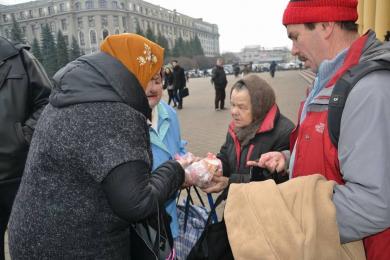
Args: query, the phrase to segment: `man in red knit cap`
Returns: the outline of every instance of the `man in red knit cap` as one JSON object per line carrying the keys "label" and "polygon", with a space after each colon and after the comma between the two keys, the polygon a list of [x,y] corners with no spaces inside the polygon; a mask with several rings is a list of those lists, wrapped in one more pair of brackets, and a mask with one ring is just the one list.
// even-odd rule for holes
{"label": "man in red knit cap", "polygon": [[262,156],[258,162],[250,162],[249,164],[267,168],[271,171],[282,172],[288,168],[291,178],[319,173],[339,184],[335,186],[333,199],[336,209],[336,216],[342,244],[363,238],[367,259],[386,260],[390,259],[390,106],[390,70],[379,70],[369,73],[357,82],[349,95],[342,113],[338,145],[334,145],[329,134],[328,121],[328,109],[332,101],[330,97],[335,84],[347,70],[359,64],[380,60],[390,62],[390,45],[383,44],[377,40],[374,31],[369,31],[360,37],[355,22],[358,18],[357,7],[357,0],[290,0],[283,17],[283,23],[286,27],[288,36],[293,41],[292,54],[297,56],[309,68],[317,74],[313,87],[301,109],[299,123],[292,138],[290,151],[268,153]]}

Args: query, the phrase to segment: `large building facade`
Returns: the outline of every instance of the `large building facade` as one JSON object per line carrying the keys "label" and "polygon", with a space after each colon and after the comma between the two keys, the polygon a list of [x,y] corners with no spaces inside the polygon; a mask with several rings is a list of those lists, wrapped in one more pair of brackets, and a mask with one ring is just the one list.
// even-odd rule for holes
{"label": "large building facade", "polygon": [[148,26],[152,29],[155,35],[161,34],[168,39],[169,47],[172,48],[176,39],[180,37],[188,41],[197,35],[201,42],[203,50],[206,56],[219,56],[219,34],[217,25],[208,23],[199,18],[194,18],[141,0],[40,0],[20,4],[4,6],[0,4],[0,35],[10,38],[12,25],[14,16],[25,36],[28,43],[32,43],[34,38],[40,39],[42,27],[47,23],[54,35],[58,30],[62,31],[69,45],[73,36],[77,39],[81,49],[87,54],[97,51],[100,44],[107,35],[128,32],[135,32],[138,25],[145,33]]}
{"label": "large building facade", "polygon": [[269,63],[273,61],[280,62],[290,62],[293,58],[292,54],[291,56],[291,51],[286,47],[265,48],[258,45],[254,45],[252,46],[247,46],[242,49],[240,53],[236,53],[236,55],[242,63],[252,63],[256,64],[261,63]]}

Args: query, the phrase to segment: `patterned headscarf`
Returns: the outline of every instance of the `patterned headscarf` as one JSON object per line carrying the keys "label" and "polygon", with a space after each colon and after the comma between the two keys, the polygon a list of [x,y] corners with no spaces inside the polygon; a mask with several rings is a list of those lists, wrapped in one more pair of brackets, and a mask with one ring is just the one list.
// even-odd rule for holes
{"label": "patterned headscarf", "polygon": [[135,76],[145,91],[148,83],[155,74],[159,72],[162,66],[164,50],[161,46],[137,34],[125,33],[121,34],[108,36],[102,43],[100,47],[101,51],[102,51],[117,59],[131,72],[135,75]]}

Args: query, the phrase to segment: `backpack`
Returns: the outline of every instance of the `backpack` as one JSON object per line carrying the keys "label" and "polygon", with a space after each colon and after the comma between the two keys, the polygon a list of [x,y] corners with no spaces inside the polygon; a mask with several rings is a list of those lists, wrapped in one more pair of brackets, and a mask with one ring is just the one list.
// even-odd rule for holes
{"label": "backpack", "polygon": [[339,140],[341,119],[344,107],[349,94],[358,81],[364,77],[368,74],[375,71],[384,70],[388,70],[390,73],[390,62],[383,60],[375,60],[361,63],[348,69],[343,75],[336,83],[333,90],[329,101],[328,112],[328,122],[329,134],[333,144],[337,149]]}

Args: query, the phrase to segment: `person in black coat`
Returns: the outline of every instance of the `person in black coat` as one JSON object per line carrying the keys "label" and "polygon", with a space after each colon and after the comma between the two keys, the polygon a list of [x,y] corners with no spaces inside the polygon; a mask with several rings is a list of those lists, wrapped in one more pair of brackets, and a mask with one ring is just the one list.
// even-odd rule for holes
{"label": "person in black coat", "polygon": [[173,83],[176,94],[177,92],[178,104],[178,109],[182,109],[183,105],[183,102],[182,91],[186,85],[186,78],[185,73],[183,68],[179,65],[177,60],[173,60],[172,62],[173,70]]}
{"label": "person in black coat", "polygon": [[227,84],[227,80],[225,72],[223,65],[223,60],[221,59],[217,59],[217,63],[212,72],[211,82],[214,84],[215,90],[215,110],[222,110],[226,108],[224,106],[226,94],[225,91]]}
{"label": "person in black coat", "polygon": [[214,175],[213,178],[214,185],[203,190],[208,193],[213,192],[219,192],[226,188],[229,183],[244,183],[252,181],[260,181],[272,178],[277,182],[281,182],[288,179],[288,175],[284,173],[271,174],[258,167],[248,167],[247,162],[251,160],[255,160],[259,158],[261,154],[274,150],[281,151],[289,149],[289,139],[294,126],[292,122],[280,113],[275,101],[275,93],[268,83],[256,75],[252,74],[247,76],[235,83],[231,90],[231,112],[232,120],[229,126],[226,140],[217,156],[221,160],[223,168],[223,176]]}
{"label": "person in black coat", "polygon": [[172,104],[171,103],[172,100],[174,105],[173,107],[176,107],[177,105],[177,97],[174,89],[173,80],[173,75],[172,71],[168,66],[164,71],[164,89],[167,89],[168,95],[169,96],[168,105]]}
{"label": "person in black coat", "polygon": [[4,236],[14,199],[18,189],[23,172],[31,138],[38,119],[47,103],[51,88],[51,84],[42,66],[32,54],[28,51],[29,47],[22,44],[11,43],[6,39],[0,36],[0,143],[0,260],[4,259]]}

